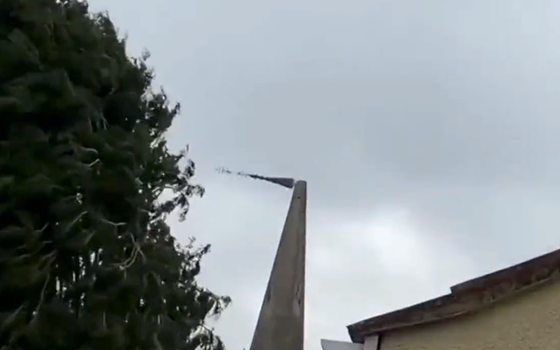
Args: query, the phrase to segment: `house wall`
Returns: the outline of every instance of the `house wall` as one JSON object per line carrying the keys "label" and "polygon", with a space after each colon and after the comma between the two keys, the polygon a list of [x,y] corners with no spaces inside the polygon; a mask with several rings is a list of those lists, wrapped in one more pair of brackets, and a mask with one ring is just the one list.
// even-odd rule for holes
{"label": "house wall", "polygon": [[560,283],[554,282],[547,285],[537,287],[530,291],[523,292],[519,295],[504,300],[470,315],[462,316],[450,320],[384,333],[381,342],[381,350],[501,350],[560,350]]}
{"label": "house wall", "polygon": [[321,346],[323,350],[363,350],[364,346],[364,344],[355,343],[339,341],[329,340],[325,339],[321,339]]}
{"label": "house wall", "polygon": [[374,336],[366,339],[364,343],[365,344],[348,342],[330,340],[322,339],[321,344],[323,350],[378,350],[377,346],[378,344],[378,337]]}
{"label": "house wall", "polygon": [[378,336],[374,336],[372,337],[368,337],[364,342],[363,350],[377,350],[378,348]]}

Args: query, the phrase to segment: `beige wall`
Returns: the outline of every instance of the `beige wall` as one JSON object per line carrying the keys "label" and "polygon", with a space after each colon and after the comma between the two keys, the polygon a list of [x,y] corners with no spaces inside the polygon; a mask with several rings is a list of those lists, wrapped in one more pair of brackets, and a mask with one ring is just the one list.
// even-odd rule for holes
{"label": "beige wall", "polygon": [[474,314],[447,321],[405,329],[384,334],[381,344],[381,350],[484,350],[488,349],[499,350],[560,350],[560,283],[556,283],[538,287],[533,290],[497,303]]}
{"label": "beige wall", "polygon": [[378,348],[378,337],[376,336],[372,336],[374,337],[369,337],[366,339],[365,340],[363,346],[363,350],[377,350]]}

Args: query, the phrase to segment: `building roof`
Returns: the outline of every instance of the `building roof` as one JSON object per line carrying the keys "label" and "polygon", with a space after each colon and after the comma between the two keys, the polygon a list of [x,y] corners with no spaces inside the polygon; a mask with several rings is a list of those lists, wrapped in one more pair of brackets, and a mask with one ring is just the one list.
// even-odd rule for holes
{"label": "building roof", "polygon": [[560,268],[560,249],[510,267],[452,286],[449,294],[398,310],[370,318],[347,326],[352,341],[356,343],[363,343],[366,337],[397,329],[445,320],[476,311],[490,304],[535,285],[540,285],[558,275]]}

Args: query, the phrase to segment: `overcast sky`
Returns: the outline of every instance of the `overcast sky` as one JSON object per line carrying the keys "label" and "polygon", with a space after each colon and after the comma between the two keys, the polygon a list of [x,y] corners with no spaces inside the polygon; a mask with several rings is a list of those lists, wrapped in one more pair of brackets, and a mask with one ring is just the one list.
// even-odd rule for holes
{"label": "overcast sky", "polygon": [[150,49],[159,84],[163,85],[172,99],[183,103],[183,114],[170,131],[170,141],[177,149],[188,142],[199,169],[197,180],[207,188],[207,197],[194,201],[186,224],[172,223],[174,234],[184,241],[191,235],[214,246],[203,267],[202,283],[217,292],[231,295],[233,303],[216,325],[229,350],[248,349],[291,193],[272,185],[217,174],[214,169],[221,166],[274,176],[292,176],[309,181],[306,350],[319,350],[319,338],[348,340],[345,325],[447,292],[451,285],[558,248],[560,238],[560,2],[553,0],[486,0],[464,1],[428,0],[159,0],[90,0],[94,10],[108,9],[117,26],[129,36],[130,53],[139,54],[144,47]]}

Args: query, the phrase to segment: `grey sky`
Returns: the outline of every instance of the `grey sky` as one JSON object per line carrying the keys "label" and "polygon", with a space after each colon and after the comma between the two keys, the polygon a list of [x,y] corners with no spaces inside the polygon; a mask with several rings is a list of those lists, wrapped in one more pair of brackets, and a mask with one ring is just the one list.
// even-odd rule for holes
{"label": "grey sky", "polygon": [[231,295],[234,302],[216,326],[230,350],[240,350],[249,345],[289,198],[289,192],[267,184],[216,175],[214,168],[222,166],[274,176],[292,176],[307,179],[309,188],[307,350],[318,350],[320,337],[347,339],[346,324],[446,292],[449,285],[557,248],[560,204],[560,2],[552,0],[437,1],[433,0],[285,0],[281,1],[243,0],[90,1],[94,10],[108,9],[118,27],[128,34],[131,53],[149,48],[158,78],[172,99],[182,102],[184,112],[169,135],[176,148],[188,142],[200,170],[198,180],[208,189],[206,198],[194,202],[188,222],[172,226],[177,237],[196,236],[200,241],[214,244],[201,280],[215,291]]}

